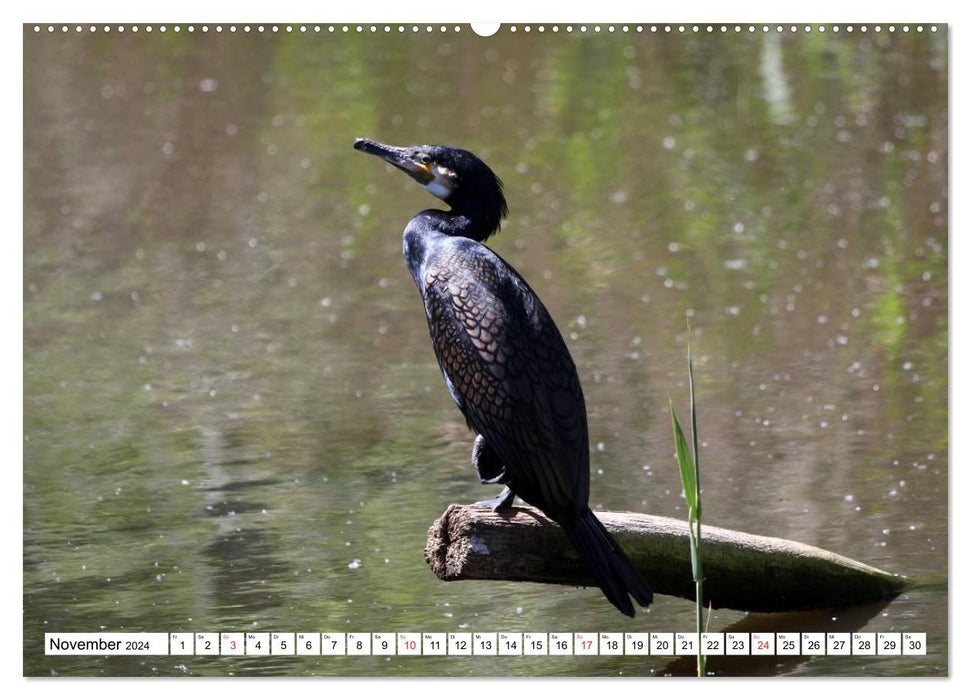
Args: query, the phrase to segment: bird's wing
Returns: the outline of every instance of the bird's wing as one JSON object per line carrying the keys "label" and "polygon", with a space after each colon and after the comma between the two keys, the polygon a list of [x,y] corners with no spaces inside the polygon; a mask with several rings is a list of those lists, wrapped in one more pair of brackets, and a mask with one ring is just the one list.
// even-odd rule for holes
{"label": "bird's wing", "polygon": [[474,264],[428,266],[424,281],[424,296],[433,345],[449,390],[472,428],[481,434],[505,463],[511,489],[522,498],[552,515],[587,505],[589,484],[589,459],[585,406],[576,370],[565,344],[544,306],[521,278],[499,258],[475,256]]}

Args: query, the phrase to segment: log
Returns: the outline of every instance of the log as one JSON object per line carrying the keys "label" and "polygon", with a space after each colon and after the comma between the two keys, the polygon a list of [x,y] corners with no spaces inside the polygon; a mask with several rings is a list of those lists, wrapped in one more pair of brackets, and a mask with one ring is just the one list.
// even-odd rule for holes
{"label": "log", "polygon": [[[912,585],[909,580],[810,545],[703,525],[702,536],[705,605],[755,612],[782,612],[850,605],[893,597]],[[500,514],[480,506],[452,504],[430,528],[424,556],[435,574],[445,582],[466,579],[528,581],[580,586],[597,585],[561,529],[537,509],[516,507]],[[596,512],[597,516],[612,534],[655,593],[694,600],[695,588],[691,575],[688,524],[671,518],[624,512]]]}

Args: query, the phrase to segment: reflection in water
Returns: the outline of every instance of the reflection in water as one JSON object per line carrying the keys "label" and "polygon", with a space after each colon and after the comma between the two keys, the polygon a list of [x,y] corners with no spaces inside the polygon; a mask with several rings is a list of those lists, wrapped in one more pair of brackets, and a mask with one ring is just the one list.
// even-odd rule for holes
{"label": "reflection in water", "polygon": [[[762,614],[750,615],[718,631],[728,633],[850,633],[859,631],[888,607],[887,603],[877,602],[848,608],[814,611],[810,613]],[[798,656],[770,655],[762,656],[755,654],[741,656],[721,655],[708,657],[706,661],[706,673],[718,676],[725,675],[750,677],[801,674],[811,672],[813,654],[806,653]],[[873,658],[861,663],[859,658],[843,659],[833,657],[827,661],[840,670],[828,672],[834,675],[893,675],[897,659]],[[688,676],[697,671],[693,657],[679,657],[662,670],[661,675]]]}
{"label": "reflection in water", "polygon": [[795,119],[791,102],[791,92],[783,64],[782,39],[779,34],[768,34],[762,43],[760,70],[764,84],[765,99],[773,124],[788,125],[793,123]]}
{"label": "reflection in water", "polygon": [[[942,577],[947,567],[947,32],[743,36],[510,34],[270,35],[107,34],[38,35],[25,31],[24,237],[24,661],[26,674],[273,674],[366,675],[650,674],[666,672],[667,659],[597,657],[564,659],[260,659],[43,657],[39,650],[44,631],[677,631],[693,627],[691,603],[663,597],[634,621],[622,619],[593,591],[526,583],[437,582],[422,559],[425,531],[449,503],[486,499],[467,464],[472,440],[442,386],[414,289],[400,258],[400,233],[410,212],[436,203],[412,183],[368,168],[350,146],[361,134],[401,143],[444,142],[468,147],[491,163],[503,179],[513,215],[491,244],[533,284],[560,326],[577,363],[590,415],[593,506],[684,517],[665,404],[685,397],[685,314],[690,314],[696,359],[707,520],[715,525],[796,539],[917,579]],[[801,658],[798,665],[725,673],[939,675],[947,673],[946,589],[923,587],[897,599],[860,629],[928,632],[929,655],[860,664],[833,658]],[[739,624],[743,613],[715,611],[714,629]],[[805,627],[830,628],[822,612]]]}

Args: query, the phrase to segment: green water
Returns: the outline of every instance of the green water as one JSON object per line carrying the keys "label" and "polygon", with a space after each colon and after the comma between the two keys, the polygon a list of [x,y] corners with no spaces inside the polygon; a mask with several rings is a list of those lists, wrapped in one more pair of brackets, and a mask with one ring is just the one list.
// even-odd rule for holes
{"label": "green water", "polygon": [[400,257],[400,233],[410,216],[436,202],[407,177],[351,149],[355,136],[395,143],[449,143],[477,151],[504,180],[512,216],[491,245],[529,280],[556,318],[578,365],[590,415],[593,507],[685,517],[667,409],[669,395],[686,415],[685,315],[690,314],[699,407],[706,523],[810,543],[931,584],[881,606],[773,618],[716,609],[711,630],[927,632],[928,656],[899,658],[781,657],[709,660],[709,671],[739,675],[943,675],[947,673],[948,128],[946,32],[734,35],[501,32],[489,39],[462,32],[405,34],[84,33],[24,33],[24,673],[28,675],[691,675],[694,665],[663,658],[362,658],[44,657],[44,632],[411,632],[691,631],[693,603],[663,596],[631,622],[593,590],[522,583],[438,581],[422,559],[426,530],[447,505],[490,498],[496,489],[478,485],[468,464],[472,436],[446,393],[428,339],[420,299]]}

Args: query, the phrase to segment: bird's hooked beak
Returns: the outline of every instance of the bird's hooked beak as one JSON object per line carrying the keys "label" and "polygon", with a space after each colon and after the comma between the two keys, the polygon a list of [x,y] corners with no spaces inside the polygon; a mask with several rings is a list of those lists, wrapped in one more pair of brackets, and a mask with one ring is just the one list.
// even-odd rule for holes
{"label": "bird's hooked beak", "polygon": [[427,164],[417,160],[412,150],[383,144],[366,138],[357,138],[354,143],[354,149],[378,156],[405,172],[425,187],[436,178]]}

